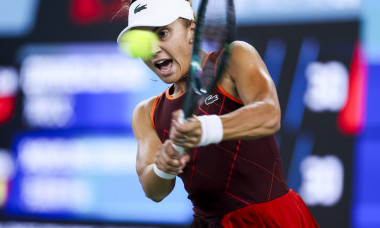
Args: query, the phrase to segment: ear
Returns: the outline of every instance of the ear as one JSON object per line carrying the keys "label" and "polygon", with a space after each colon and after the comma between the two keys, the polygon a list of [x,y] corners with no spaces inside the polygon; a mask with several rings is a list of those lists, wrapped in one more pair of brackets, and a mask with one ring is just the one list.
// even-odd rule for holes
{"label": "ear", "polygon": [[188,31],[189,31],[188,35],[189,41],[190,39],[194,39],[195,32],[196,22],[196,21],[193,20],[191,23],[191,24]]}

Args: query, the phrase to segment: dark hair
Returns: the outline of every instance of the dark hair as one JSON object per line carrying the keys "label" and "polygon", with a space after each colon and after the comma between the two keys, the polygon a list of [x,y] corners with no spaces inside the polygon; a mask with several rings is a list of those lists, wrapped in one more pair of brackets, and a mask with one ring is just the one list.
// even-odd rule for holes
{"label": "dark hair", "polygon": [[[130,5],[132,5],[136,0],[121,0],[122,4],[121,8],[119,10],[115,15],[113,18],[114,19],[116,18],[121,19],[125,19],[126,21],[128,20],[128,16]],[[190,27],[191,25],[191,20],[186,19],[182,18],[180,18],[181,23],[186,27]],[[185,0],[188,1],[192,6],[192,0]],[[195,12],[194,14],[194,18],[196,18]]]}

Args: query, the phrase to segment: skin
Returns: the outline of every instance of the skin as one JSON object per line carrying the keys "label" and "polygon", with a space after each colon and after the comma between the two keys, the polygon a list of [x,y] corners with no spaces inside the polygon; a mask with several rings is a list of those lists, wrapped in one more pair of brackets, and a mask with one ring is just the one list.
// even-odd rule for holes
{"label": "skin", "polygon": [[[230,94],[244,103],[243,107],[225,115],[220,116],[223,126],[223,140],[255,139],[274,134],[280,129],[281,114],[276,89],[264,63],[254,47],[244,42],[236,41],[232,43],[232,51],[229,63],[220,82],[221,86]],[[176,179],[168,180],[158,177],[153,170],[153,164],[156,164],[159,169],[170,174],[179,175],[190,158],[187,154],[180,156],[177,151],[173,148],[172,143],[185,148],[194,148],[199,143],[202,133],[201,125],[195,116],[183,125],[178,122],[180,110],[174,111],[170,132],[170,139],[162,143],[158,137],[150,121],[150,114],[155,98],[151,98],[140,103],[135,109],[133,114],[132,127],[138,143],[137,163],[136,168],[138,175],[146,196],[157,202],[162,200],[173,190]],[[174,85],[174,92],[170,95],[175,98],[183,94],[186,90],[186,77],[188,73],[191,56],[192,45],[191,40],[194,34],[195,21],[190,27],[186,27],[178,20],[167,26],[159,28],[145,28],[156,32],[160,38],[160,43],[153,58],[144,62],[163,82]],[[173,61],[169,72],[162,72],[155,65],[156,61],[172,59]]]}

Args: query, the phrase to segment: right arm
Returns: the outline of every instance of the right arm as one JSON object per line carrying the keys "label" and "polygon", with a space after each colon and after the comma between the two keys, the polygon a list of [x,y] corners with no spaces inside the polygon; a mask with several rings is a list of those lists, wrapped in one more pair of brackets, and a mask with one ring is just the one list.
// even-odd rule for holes
{"label": "right arm", "polygon": [[132,125],[133,131],[137,140],[138,146],[136,165],[136,170],[141,184],[146,196],[156,202],[162,201],[173,189],[175,185],[175,179],[168,180],[158,177],[153,170],[153,165],[156,164],[159,169],[167,173],[175,175],[179,174],[183,167],[178,159],[173,159],[173,157],[179,157],[178,152],[174,150],[169,139],[163,145],[157,135],[157,134],[150,121],[150,113],[155,99],[152,98],[140,103],[134,110],[132,120]]}

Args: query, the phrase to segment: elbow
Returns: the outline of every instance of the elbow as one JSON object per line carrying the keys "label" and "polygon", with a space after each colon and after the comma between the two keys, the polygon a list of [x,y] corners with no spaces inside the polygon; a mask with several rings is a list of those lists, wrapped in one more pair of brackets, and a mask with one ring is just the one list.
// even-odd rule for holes
{"label": "elbow", "polygon": [[146,197],[147,197],[153,201],[157,203],[161,202],[164,198],[155,197],[146,195]]}
{"label": "elbow", "polygon": [[145,192],[145,196],[153,201],[157,203],[161,202],[165,197],[159,196]]}
{"label": "elbow", "polygon": [[146,197],[157,203],[162,201],[165,197],[169,195],[173,188],[175,183],[174,180],[170,181],[166,181],[160,178],[155,174],[154,173],[153,169],[153,165],[149,165],[150,168],[146,168],[143,173],[139,173],[139,179]]}
{"label": "elbow", "polygon": [[268,123],[267,128],[269,131],[271,135],[277,133],[281,128],[281,112],[278,110],[274,110],[274,112],[272,114],[270,120],[266,123]]}
{"label": "elbow", "polygon": [[271,122],[270,120],[270,124],[269,122],[266,128],[267,134],[265,135],[272,135],[276,133],[280,130],[281,126],[281,125],[280,121],[276,121],[272,120]]}
{"label": "elbow", "polygon": [[281,124],[280,117],[273,126],[273,134],[277,133],[281,128]]}
{"label": "elbow", "polygon": [[166,191],[163,192],[155,190],[155,189],[148,188],[144,188],[144,186],[143,185],[143,189],[146,197],[157,203],[161,202],[168,194]]}

